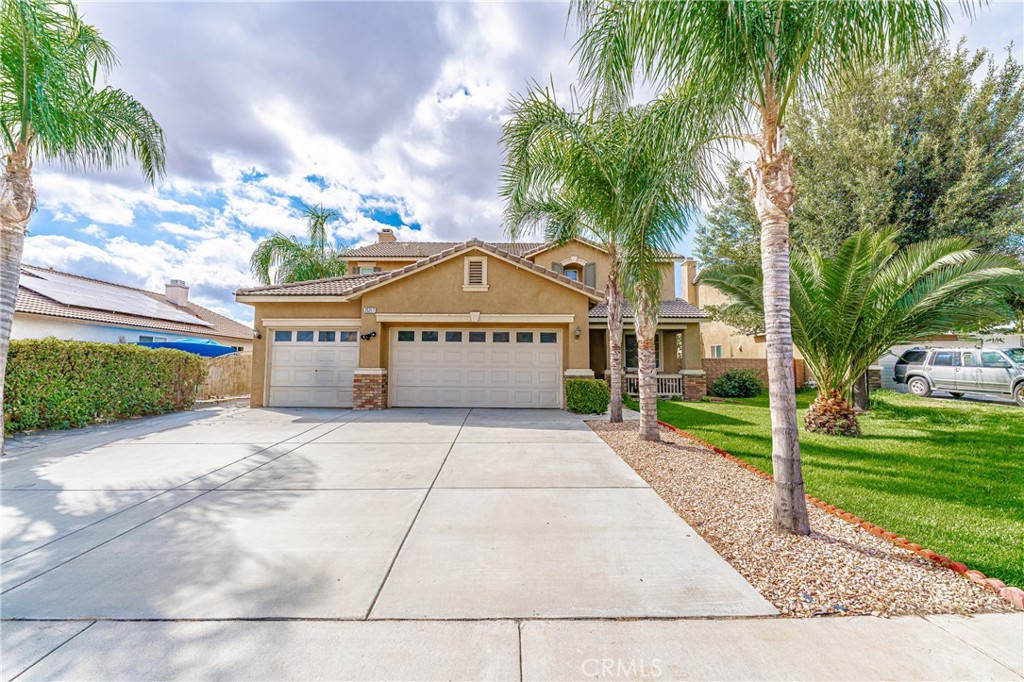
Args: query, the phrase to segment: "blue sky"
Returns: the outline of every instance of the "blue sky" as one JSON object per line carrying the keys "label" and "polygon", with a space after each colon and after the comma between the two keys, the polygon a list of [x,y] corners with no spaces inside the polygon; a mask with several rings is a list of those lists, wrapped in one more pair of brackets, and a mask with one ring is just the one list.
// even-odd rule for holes
{"label": "blue sky", "polygon": [[[108,80],[139,98],[163,124],[168,142],[168,177],[155,188],[146,186],[132,167],[90,175],[37,165],[38,211],[31,222],[25,261],[158,291],[170,277],[187,280],[194,300],[247,322],[252,309],[233,302],[232,291],[252,283],[247,260],[257,242],[276,231],[298,236],[304,232],[298,209],[304,203],[322,203],[341,212],[333,233],[340,244],[365,243],[383,226],[396,227],[401,239],[501,239],[500,204],[496,196],[501,153],[497,140],[509,93],[524,91],[532,80],[572,83],[571,48],[575,35],[566,24],[566,4],[537,2],[467,3],[148,3],[82,2],[79,9],[117,48],[121,63]],[[1018,59],[1024,42],[1024,2],[995,2],[969,21],[955,4],[951,41],[964,34],[970,47],[1001,51],[1013,41]],[[689,235],[677,247],[684,254],[692,249]]]}

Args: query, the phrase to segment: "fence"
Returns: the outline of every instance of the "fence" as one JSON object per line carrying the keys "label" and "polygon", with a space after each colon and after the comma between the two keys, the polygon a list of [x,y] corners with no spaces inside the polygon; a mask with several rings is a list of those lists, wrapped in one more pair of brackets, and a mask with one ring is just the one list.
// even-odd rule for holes
{"label": "fence", "polygon": [[230,397],[245,396],[250,394],[252,374],[252,352],[240,352],[213,358],[205,358],[207,375],[206,380],[200,385],[198,399],[203,400]]}
{"label": "fence", "polygon": [[[722,374],[731,370],[751,370],[757,373],[766,386],[768,382],[767,360],[763,358],[704,358],[701,363],[706,375],[706,381],[709,389]],[[795,384],[797,388],[804,386],[807,381],[807,373],[804,361],[800,359],[794,359],[794,366]]]}
{"label": "fence", "polygon": [[[670,373],[659,373],[656,378],[657,384],[657,392],[658,396],[663,397],[680,396],[684,395],[684,387],[682,375]],[[623,378],[623,390],[628,394],[634,396],[639,395],[639,376],[635,374],[626,374]]]}

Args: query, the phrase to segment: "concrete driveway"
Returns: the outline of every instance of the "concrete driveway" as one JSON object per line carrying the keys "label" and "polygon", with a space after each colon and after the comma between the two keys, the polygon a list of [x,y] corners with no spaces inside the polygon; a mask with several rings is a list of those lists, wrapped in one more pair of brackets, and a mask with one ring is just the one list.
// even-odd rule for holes
{"label": "concrete driveway", "polygon": [[[1006,677],[1004,621],[983,623],[983,633],[957,634],[961,624],[914,622],[898,627],[855,620],[820,626],[765,619],[776,612],[578,418],[558,411],[440,410],[345,411],[216,409],[15,440],[0,464],[2,507],[2,679],[531,679],[617,677],[830,677],[907,676]],[[847,656],[821,655],[821,649],[852,638],[866,641]],[[892,647],[924,642],[924,659],[909,661]],[[688,618],[754,616],[702,622]],[[996,640],[995,653],[978,653]]]}
{"label": "concrete driveway", "polygon": [[560,411],[448,409],[373,412],[234,409],[207,418],[127,437],[79,452],[48,454],[46,446],[2,458],[0,476],[3,494],[2,609],[3,618],[230,619],[290,618],[383,619],[601,618],[773,614],[774,610],[577,417]]}

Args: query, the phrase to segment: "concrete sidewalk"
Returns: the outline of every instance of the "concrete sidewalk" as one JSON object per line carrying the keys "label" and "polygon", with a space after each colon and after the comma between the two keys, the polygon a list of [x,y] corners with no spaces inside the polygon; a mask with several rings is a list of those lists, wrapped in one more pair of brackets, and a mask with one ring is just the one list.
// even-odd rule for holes
{"label": "concrete sidewalk", "polygon": [[484,679],[507,680],[681,679],[752,680],[1017,680],[1024,678],[1024,614],[974,616],[942,616],[898,618],[838,617],[823,619],[763,619],[610,621],[592,620],[386,621],[170,622],[3,622],[3,680],[179,680],[202,679],[249,680],[417,680]]}

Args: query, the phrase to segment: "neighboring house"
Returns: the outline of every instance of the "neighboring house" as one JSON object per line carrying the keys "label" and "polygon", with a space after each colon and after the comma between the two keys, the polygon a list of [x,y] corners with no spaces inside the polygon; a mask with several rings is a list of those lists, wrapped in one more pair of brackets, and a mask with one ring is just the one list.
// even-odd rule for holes
{"label": "neighboring house", "polygon": [[253,332],[249,326],[211,311],[188,300],[188,287],[181,280],[171,280],[162,294],[44,268],[22,264],[11,339],[32,339],[54,337],[61,339],[115,343],[174,341],[195,337],[213,340],[240,350],[252,350]]}
{"label": "neighboring house", "polygon": [[[566,378],[604,376],[608,366],[608,340],[603,298],[610,263],[606,251],[582,239],[558,247],[542,243],[398,242],[391,230],[382,230],[377,243],[343,252],[352,272],[345,277],[239,290],[235,299],[254,306],[256,330],[252,400],[254,406],[325,406],[379,409],[395,406],[564,407],[563,382]],[[658,335],[659,392],[696,399],[704,394],[704,375],[701,369],[700,325],[707,315],[691,302],[675,298],[675,262],[693,274],[694,262],[666,252],[663,267],[663,303]],[[636,343],[628,316],[624,344],[628,385],[635,387]],[[683,293],[695,297],[695,289],[687,286]]]}

